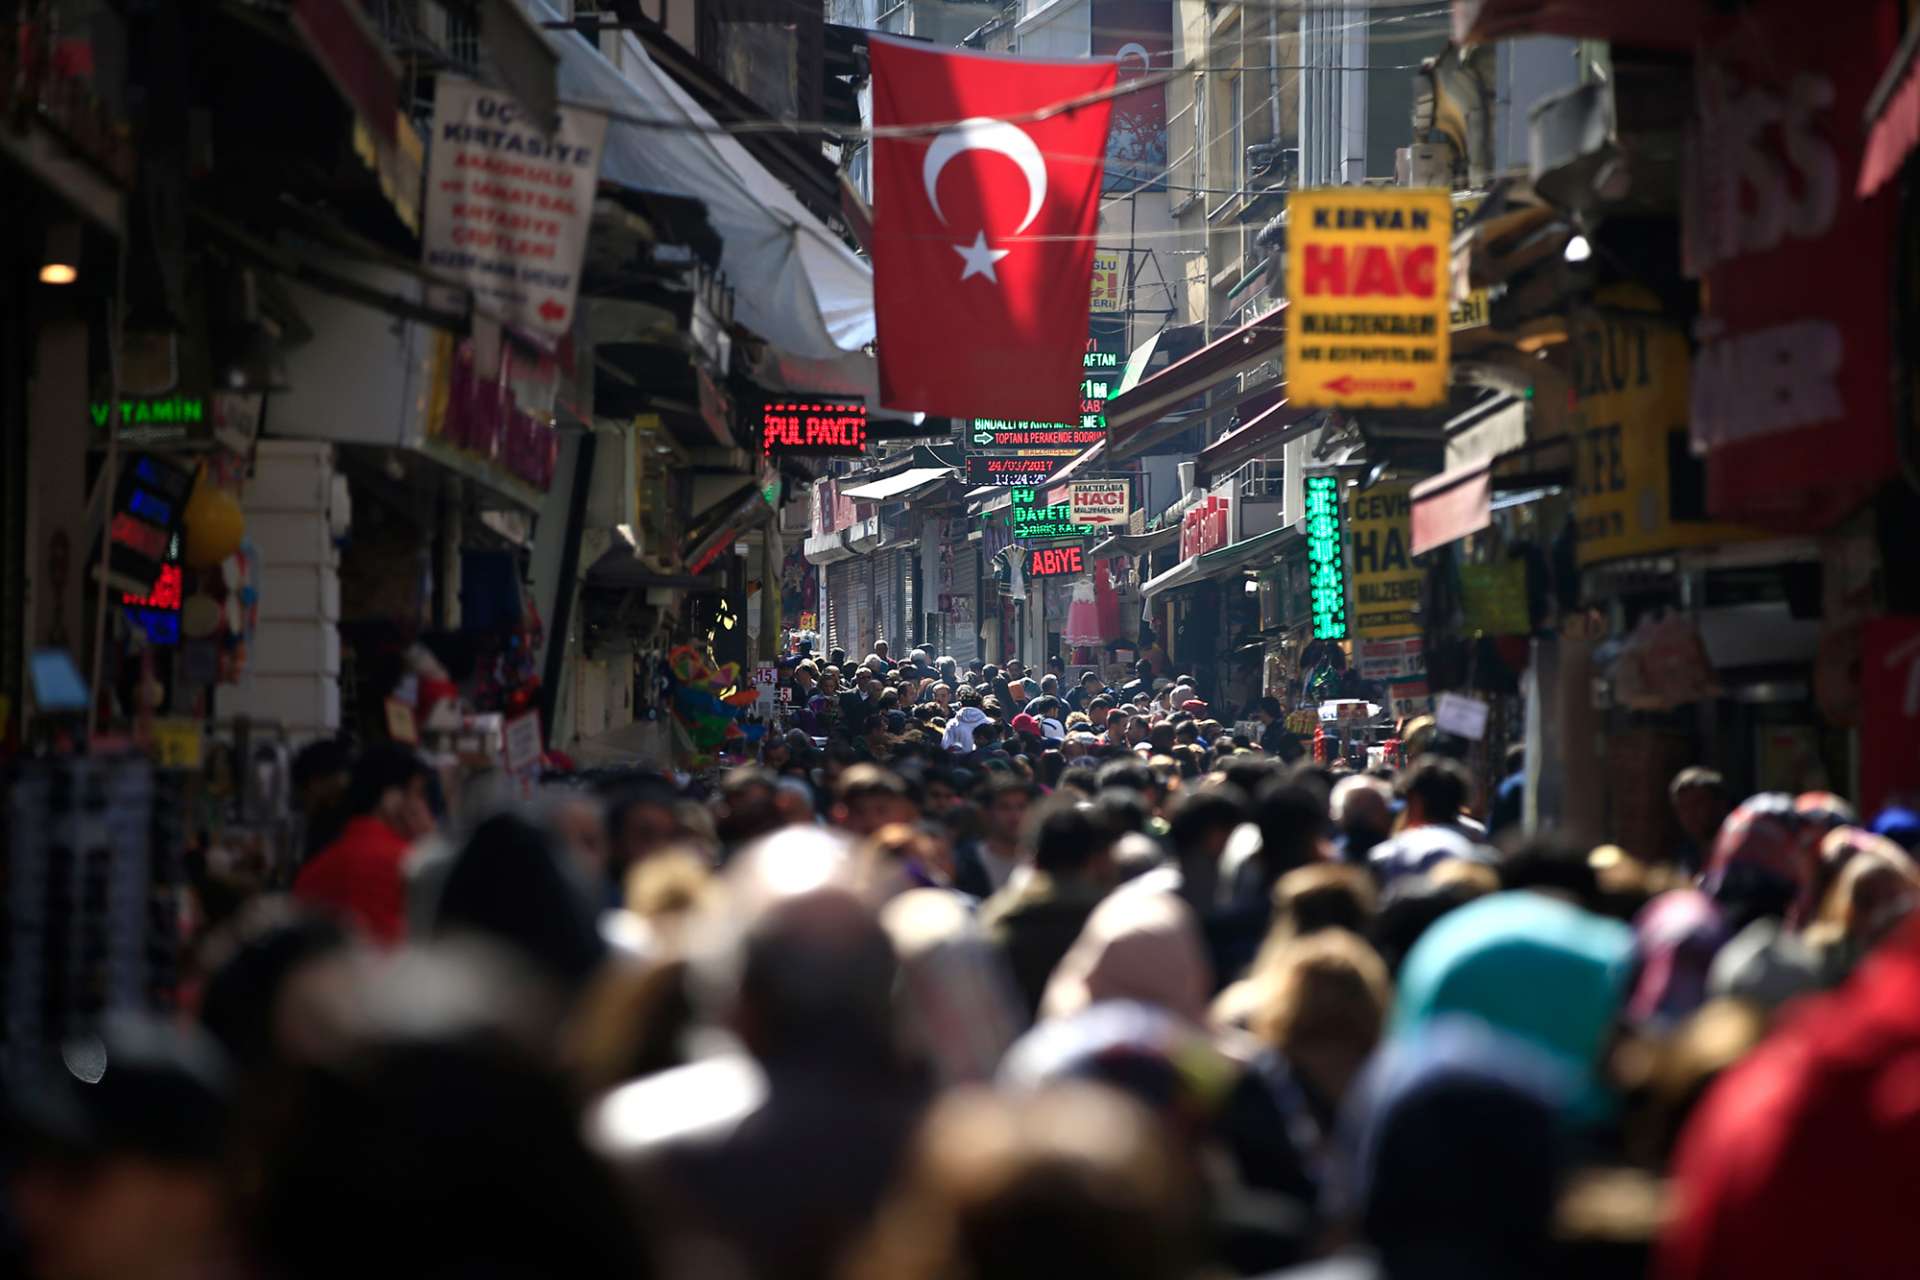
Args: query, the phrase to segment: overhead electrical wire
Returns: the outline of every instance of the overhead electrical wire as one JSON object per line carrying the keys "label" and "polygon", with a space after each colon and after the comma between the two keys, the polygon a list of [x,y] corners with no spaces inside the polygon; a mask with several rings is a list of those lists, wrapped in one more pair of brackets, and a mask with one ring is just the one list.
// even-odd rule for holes
{"label": "overhead electrical wire", "polygon": [[[763,134],[826,133],[848,141],[932,136],[961,123],[957,120],[886,126],[850,125],[843,122],[766,119],[723,122],[643,116],[591,102],[565,104],[602,113],[610,120],[633,127],[660,131],[745,136]],[[1145,73],[1102,90],[1076,95],[1027,111],[996,115],[991,118],[1007,124],[1037,123],[1096,104],[1167,84],[1182,75],[1216,70],[1222,73],[1263,68],[1198,66],[1187,64]],[[1429,0],[1420,0],[1429,6],[1422,10],[1362,20],[1335,30],[1345,30],[1444,14],[1446,7],[1432,8]],[[1304,3],[1288,6],[1297,12],[1334,8],[1333,4]],[[1236,8],[1259,10],[1262,0],[1236,0]],[[1312,65],[1300,70],[1361,70]],[[1418,69],[1411,66],[1379,69]]]}

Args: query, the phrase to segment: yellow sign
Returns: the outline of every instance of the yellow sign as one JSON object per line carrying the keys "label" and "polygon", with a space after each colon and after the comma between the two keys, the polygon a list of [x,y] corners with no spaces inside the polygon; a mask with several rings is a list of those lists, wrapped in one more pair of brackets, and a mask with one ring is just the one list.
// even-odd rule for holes
{"label": "yellow sign", "polygon": [[[1570,427],[1575,449],[1577,561],[1582,566],[1619,557],[1645,555],[1751,537],[1749,531],[1705,520],[1703,468],[1688,450],[1690,348],[1683,332],[1658,314],[1616,307],[1574,310],[1569,319],[1569,347],[1574,406]],[[1640,290],[1614,290],[1612,301],[1651,302],[1651,296]]]}
{"label": "yellow sign", "polygon": [[[1456,286],[1450,312],[1450,332],[1489,326],[1491,322],[1488,289],[1468,290],[1463,297]],[[1458,235],[1484,202],[1485,196],[1481,193],[1456,193],[1453,197],[1452,220],[1452,234]]]}
{"label": "yellow sign", "polygon": [[1290,401],[1302,407],[1428,407],[1445,402],[1449,378],[1452,202],[1446,191],[1373,188],[1327,188],[1294,192],[1288,202],[1286,374]]}
{"label": "yellow sign", "polygon": [[1424,570],[1413,562],[1410,552],[1410,483],[1393,482],[1350,491],[1348,527],[1348,565],[1352,596],[1351,633],[1363,639],[1386,639],[1420,635],[1419,607]]}
{"label": "yellow sign", "polygon": [[150,754],[158,766],[165,769],[196,770],[202,767],[203,753],[203,729],[198,721],[183,717],[156,718],[151,724],[150,739]]}
{"label": "yellow sign", "polygon": [[1125,310],[1126,281],[1124,271],[1124,254],[1115,250],[1095,250],[1091,283],[1091,311],[1095,313],[1117,313]]}

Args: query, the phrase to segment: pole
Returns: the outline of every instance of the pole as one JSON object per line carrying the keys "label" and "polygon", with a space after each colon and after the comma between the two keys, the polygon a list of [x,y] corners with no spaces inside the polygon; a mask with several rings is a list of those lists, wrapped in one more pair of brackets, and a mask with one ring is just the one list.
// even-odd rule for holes
{"label": "pole", "polygon": [[108,332],[109,391],[108,438],[106,456],[99,484],[106,509],[102,512],[100,558],[96,566],[96,593],[89,668],[86,744],[91,755],[99,729],[99,709],[109,593],[107,580],[112,544],[110,507],[116,487],[121,419],[121,359],[125,309],[125,284],[128,249],[123,241],[116,256],[116,276],[113,311]]}

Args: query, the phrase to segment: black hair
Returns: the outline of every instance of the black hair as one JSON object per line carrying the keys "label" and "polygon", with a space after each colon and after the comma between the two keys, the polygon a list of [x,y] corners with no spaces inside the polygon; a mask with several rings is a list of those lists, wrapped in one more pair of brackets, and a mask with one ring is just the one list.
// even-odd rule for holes
{"label": "black hair", "polygon": [[1505,753],[1504,761],[1505,773],[1510,774],[1521,771],[1525,767],[1526,757],[1526,750],[1524,744],[1516,743],[1508,747]]}
{"label": "black hair", "polygon": [[1116,836],[1144,832],[1148,819],[1148,809],[1141,792],[1130,788],[1118,787],[1106,787],[1100,791],[1094,802],[1096,810],[1101,813]]}
{"label": "black hair", "polygon": [[348,950],[354,939],[337,917],[298,904],[286,896],[257,898],[207,938],[208,973],[199,1002],[199,1023],[220,1043],[237,1069],[246,1075],[265,1068],[275,1057],[275,1006],[286,982],[307,962]]}
{"label": "black hair", "polygon": [[1269,696],[1265,696],[1258,699],[1255,704],[1257,710],[1272,716],[1277,719],[1282,715],[1280,704],[1276,698]]}
{"label": "black hair", "polygon": [[1254,819],[1261,831],[1262,843],[1261,859],[1269,886],[1285,872],[1314,861],[1318,858],[1318,844],[1328,825],[1328,793],[1313,779],[1297,776],[1290,779],[1268,783],[1257,795],[1254,805]]}
{"label": "black hair", "polygon": [[351,745],[341,737],[319,739],[305,745],[295,754],[290,764],[289,777],[291,785],[296,792],[318,778],[351,771],[353,763]]}
{"label": "black hair", "polygon": [[1205,846],[1213,834],[1224,828],[1229,833],[1252,816],[1252,805],[1243,791],[1231,785],[1222,784],[1202,787],[1181,794],[1168,814],[1169,841],[1176,857]]}
{"label": "black hair", "polygon": [[1098,780],[1101,791],[1116,788],[1131,790],[1142,795],[1160,790],[1159,784],[1149,769],[1133,753],[1129,752],[1120,758],[1110,761],[1099,769]]}
{"label": "black hair", "polygon": [[1056,799],[1046,804],[1029,821],[1028,842],[1033,854],[1033,865],[1037,871],[1053,875],[1078,873],[1110,849],[1117,835],[1094,806]]}
{"label": "black hair", "polygon": [[1597,876],[1588,859],[1586,848],[1553,833],[1542,832],[1513,838],[1504,843],[1498,869],[1503,889],[1555,890],[1570,894],[1584,907],[1593,910],[1599,909],[1601,894]]}
{"label": "black hair", "polygon": [[574,877],[551,831],[516,811],[493,814],[473,829],[453,864],[440,897],[434,931],[443,934],[476,933],[512,948],[523,958],[541,967],[550,977],[574,983],[583,982],[597,967],[605,953],[588,888]]}
{"label": "black hair", "polygon": [[406,788],[413,780],[427,776],[430,771],[424,760],[411,748],[397,743],[384,742],[371,745],[354,765],[347,797],[348,811],[357,816],[373,813],[389,790]]}
{"label": "black hair", "polygon": [[1099,793],[1097,774],[1094,768],[1084,763],[1076,763],[1065,768],[1060,775],[1055,790],[1071,789],[1092,797]]}
{"label": "black hair", "polygon": [[1428,822],[1447,822],[1458,816],[1465,804],[1469,792],[1471,779],[1464,766],[1456,761],[1429,753],[1420,757],[1398,780],[1396,790],[1401,799],[1419,798],[1423,815]]}

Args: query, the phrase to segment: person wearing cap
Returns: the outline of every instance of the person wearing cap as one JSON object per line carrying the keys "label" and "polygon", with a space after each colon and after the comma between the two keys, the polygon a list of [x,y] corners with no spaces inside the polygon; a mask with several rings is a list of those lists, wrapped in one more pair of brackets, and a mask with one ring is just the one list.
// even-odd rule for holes
{"label": "person wearing cap", "polygon": [[218,1046],[202,1030],[141,1014],[111,1015],[96,1032],[72,1040],[39,1076],[11,1082],[6,1142],[11,1172],[9,1193],[35,1276],[63,1280],[165,1280],[170,1277],[216,1275],[233,1267],[235,1249],[224,1208],[226,1179],[222,1164],[231,1106],[230,1069]]}
{"label": "person wearing cap", "polygon": [[300,870],[292,889],[300,900],[342,913],[361,927],[372,940],[384,945],[396,945],[405,939],[407,914],[403,865],[413,844],[434,831],[436,822],[429,798],[430,770],[418,754],[401,744],[385,743],[369,747],[355,767],[348,795],[350,818],[339,837]]}

